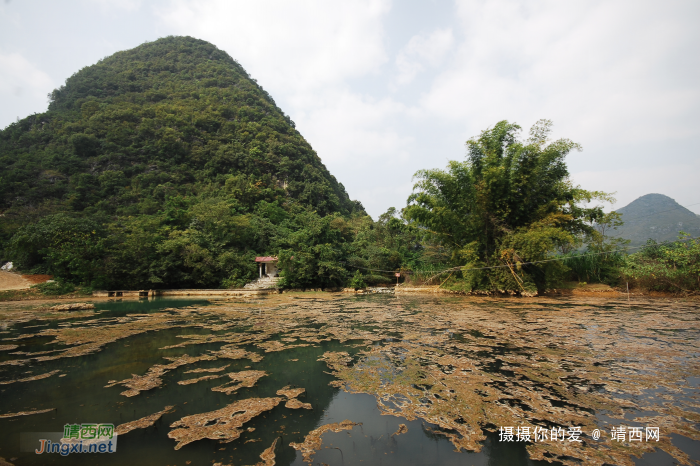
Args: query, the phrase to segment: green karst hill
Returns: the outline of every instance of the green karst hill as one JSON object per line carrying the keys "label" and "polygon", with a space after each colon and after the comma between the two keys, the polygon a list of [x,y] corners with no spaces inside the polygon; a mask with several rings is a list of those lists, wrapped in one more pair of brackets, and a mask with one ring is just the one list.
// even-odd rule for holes
{"label": "green karst hill", "polygon": [[51,102],[46,113],[31,116],[5,129],[0,137],[3,179],[0,185],[0,208],[16,210],[48,208],[45,203],[61,204],[61,209],[122,214],[154,213],[173,189],[183,196],[201,190],[204,184],[241,185],[254,178],[258,190],[268,190],[310,206],[323,213],[338,212],[348,213],[359,207],[350,200],[344,189],[327,170],[310,146],[294,127],[294,123],[275,104],[274,100],[227,54],[206,42],[186,37],[169,37],[118,53],[76,73],[50,95]]}
{"label": "green karst hill", "polygon": [[30,116],[0,131],[0,259],[14,259],[27,271],[54,273],[97,286],[149,287],[178,286],[212,287],[241,285],[255,274],[254,256],[285,247],[279,234],[288,238],[301,225],[318,225],[317,235],[327,234],[331,220],[365,213],[360,203],[350,200],[343,186],[328,171],[316,153],[266,91],[235,60],[212,44],[189,37],[167,37],[115,54],[77,72],[51,94],[47,112]]}

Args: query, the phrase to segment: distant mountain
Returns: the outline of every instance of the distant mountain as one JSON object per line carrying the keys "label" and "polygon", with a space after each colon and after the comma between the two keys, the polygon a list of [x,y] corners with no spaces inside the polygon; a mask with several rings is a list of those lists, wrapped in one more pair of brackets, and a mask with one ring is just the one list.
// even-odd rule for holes
{"label": "distant mountain", "polygon": [[653,193],[642,196],[626,206],[616,210],[621,213],[624,225],[613,234],[631,241],[631,246],[637,246],[646,243],[649,238],[659,242],[677,240],[680,230],[695,236],[700,236],[700,217],[686,208],[678,204],[673,198],[660,194]]}

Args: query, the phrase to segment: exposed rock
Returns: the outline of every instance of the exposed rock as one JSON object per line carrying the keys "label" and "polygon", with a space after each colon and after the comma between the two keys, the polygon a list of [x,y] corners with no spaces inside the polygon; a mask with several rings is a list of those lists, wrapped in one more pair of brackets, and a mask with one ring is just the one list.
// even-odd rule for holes
{"label": "exposed rock", "polygon": [[244,286],[244,289],[251,290],[255,290],[276,289],[280,278],[276,277],[263,277],[249,283]]}

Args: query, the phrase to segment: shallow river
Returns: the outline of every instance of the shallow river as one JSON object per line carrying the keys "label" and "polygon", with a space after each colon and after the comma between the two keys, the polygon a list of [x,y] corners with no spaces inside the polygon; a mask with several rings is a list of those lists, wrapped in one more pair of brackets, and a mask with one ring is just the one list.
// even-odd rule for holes
{"label": "shallow river", "polygon": [[[54,312],[45,305],[18,304],[0,306],[0,456],[14,465],[94,464],[105,465],[317,465],[528,465],[543,464],[700,465],[700,415],[699,310],[698,302],[604,300],[451,298],[424,296],[359,296],[305,293],[244,300],[207,300],[97,301],[95,311]],[[83,453],[96,434],[116,452]],[[74,443],[68,454],[51,452],[47,439],[60,445],[62,437]]]}

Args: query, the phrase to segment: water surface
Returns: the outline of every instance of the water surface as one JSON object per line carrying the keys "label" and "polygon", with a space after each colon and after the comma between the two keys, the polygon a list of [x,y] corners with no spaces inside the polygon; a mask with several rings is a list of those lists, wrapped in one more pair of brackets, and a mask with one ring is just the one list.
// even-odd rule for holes
{"label": "water surface", "polygon": [[[278,465],[304,465],[304,450],[312,464],[376,465],[514,465],[553,464],[700,464],[700,426],[697,302],[537,299],[507,299],[287,294],[240,300],[175,299],[98,301],[94,312],[52,313],[43,308],[13,313],[0,308],[0,349],[0,362],[0,417],[0,456],[16,465],[81,464],[183,465],[188,464],[264,464],[261,453],[271,450]],[[119,436],[117,454],[38,455],[20,449],[21,432],[62,432],[65,424],[112,423],[118,427],[169,408],[158,420]],[[229,439],[204,438],[183,443],[176,430],[184,425],[192,439],[222,420],[203,421],[200,430],[186,416],[205,415],[251,399],[267,400],[275,406],[257,414],[235,429],[225,429]],[[501,427],[525,430],[581,428],[580,441],[501,441]],[[611,428],[659,427],[660,441],[612,440]],[[277,392],[284,387],[305,388],[297,401],[310,404],[312,409],[285,407],[290,398]],[[320,438],[320,446],[313,444],[314,430],[332,425]],[[227,394],[218,387],[242,385]],[[49,412],[27,415],[18,413],[45,409]],[[206,376],[194,384],[177,383]],[[338,427],[346,419],[356,425]]]}

